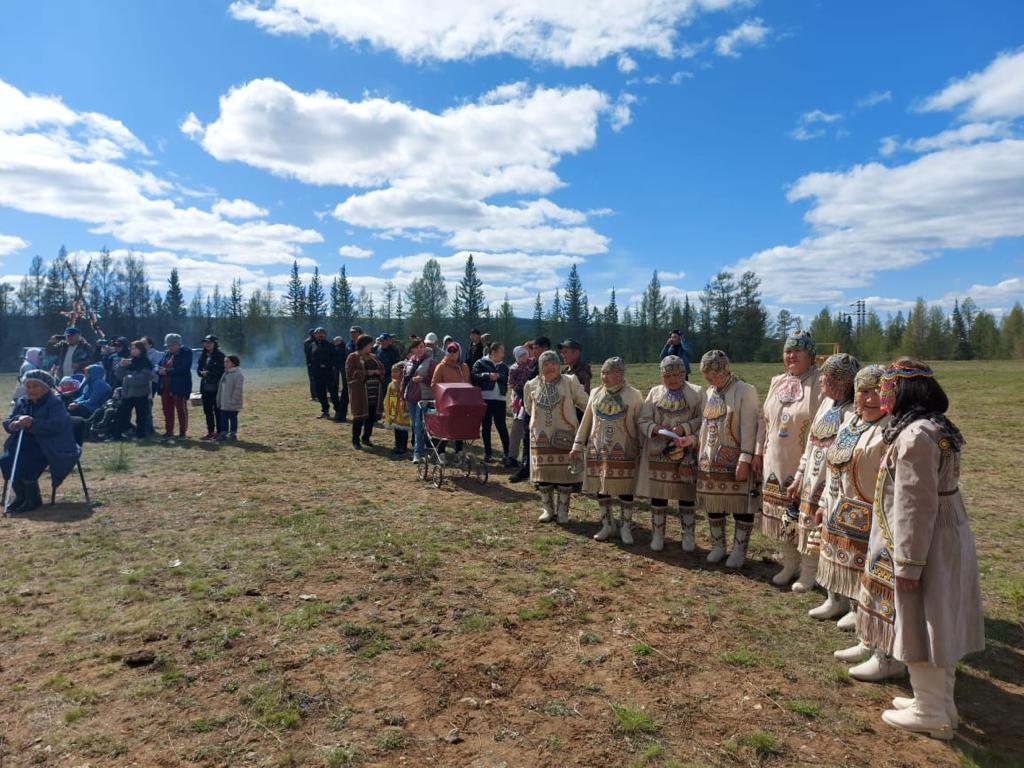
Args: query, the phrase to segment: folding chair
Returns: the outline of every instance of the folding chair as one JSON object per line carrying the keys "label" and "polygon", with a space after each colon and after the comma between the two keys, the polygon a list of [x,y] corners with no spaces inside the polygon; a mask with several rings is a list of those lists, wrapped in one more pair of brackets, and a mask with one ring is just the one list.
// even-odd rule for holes
{"label": "folding chair", "polygon": [[[89,424],[88,420],[78,417],[71,416],[71,421],[74,437],[81,451],[89,429]],[[78,459],[76,459],[76,466],[80,479],[87,506],[91,504],[89,493],[79,455]],[[51,476],[51,506],[55,505],[55,496],[59,484],[52,482],[52,473]]]}

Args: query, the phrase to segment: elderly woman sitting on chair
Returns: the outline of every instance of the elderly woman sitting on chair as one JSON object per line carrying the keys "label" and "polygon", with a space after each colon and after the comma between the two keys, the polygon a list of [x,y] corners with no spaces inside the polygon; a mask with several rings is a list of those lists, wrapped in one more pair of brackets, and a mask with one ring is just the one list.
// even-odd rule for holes
{"label": "elderly woman sitting on chair", "polygon": [[49,374],[39,369],[25,373],[23,381],[27,394],[16,401],[10,414],[2,423],[3,429],[9,434],[0,457],[0,469],[15,498],[8,505],[9,493],[4,495],[4,508],[6,512],[30,512],[42,504],[38,480],[44,469],[49,467],[55,488],[74,467],[81,450],[75,440],[69,414],[60,399],[52,393],[54,382]]}

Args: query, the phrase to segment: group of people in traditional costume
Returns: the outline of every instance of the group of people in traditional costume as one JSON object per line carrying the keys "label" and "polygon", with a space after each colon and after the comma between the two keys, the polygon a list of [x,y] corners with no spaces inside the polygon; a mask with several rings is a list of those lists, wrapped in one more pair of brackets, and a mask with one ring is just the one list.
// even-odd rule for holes
{"label": "group of people in traditional costume", "polygon": [[[580,492],[596,498],[602,525],[593,538],[632,544],[638,499],[650,508],[651,550],[664,550],[669,507],[673,502],[680,521],[682,551],[694,553],[697,511],[707,516],[710,545],[707,561],[741,569],[758,514],[761,532],[780,546],[782,568],[771,581],[801,594],[820,584],[827,598],[808,615],[857,633],[857,644],[834,653],[856,680],[875,682],[910,674],[913,698],[896,697],[882,718],[891,725],[942,739],[951,739],[959,721],[953,698],[956,660],[984,648],[984,629],[975,546],[958,486],[960,453],[965,439],[945,415],[949,401],[930,369],[922,362],[903,357],[887,366],[861,364],[848,353],[833,354],[817,366],[815,340],[805,331],[789,335],[783,350],[784,372],[773,378],[762,406],[755,387],[737,377],[724,350],[710,350],[699,361],[705,389],[688,381],[685,360],[669,354],[660,362],[661,381],[646,396],[628,383],[622,358],[607,359],[589,396],[575,376],[562,370],[553,351],[539,356],[539,375],[525,384],[523,402],[529,420],[530,478],[541,494],[541,520],[568,524],[571,494]],[[731,552],[726,545],[727,517],[734,518]]]}

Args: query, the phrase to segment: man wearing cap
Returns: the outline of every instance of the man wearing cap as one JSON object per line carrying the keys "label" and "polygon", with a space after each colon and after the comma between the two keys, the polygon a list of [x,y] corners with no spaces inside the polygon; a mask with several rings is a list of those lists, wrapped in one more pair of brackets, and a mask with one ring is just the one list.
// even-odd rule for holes
{"label": "man wearing cap", "polygon": [[56,375],[61,378],[83,372],[85,367],[93,362],[93,351],[91,347],[81,336],[79,331],[76,327],[72,326],[66,329],[64,333],[64,340],[57,345],[56,352]]}
{"label": "man wearing cap", "polygon": [[224,361],[226,357],[219,347],[219,341],[217,337],[211,334],[204,337],[203,342],[203,350],[200,354],[197,367],[200,378],[200,390],[207,431],[201,440],[214,440],[218,435],[218,425],[221,419],[220,410],[216,404],[218,388],[225,369]]}
{"label": "man wearing cap", "polygon": [[[43,504],[38,480],[44,469],[49,467],[54,485],[59,485],[74,467],[80,451],[74,437],[69,414],[60,399],[52,392],[54,384],[52,376],[45,371],[33,370],[24,375],[25,394],[16,401],[10,414],[2,423],[3,430],[9,434],[0,457],[0,471],[13,490],[13,502],[7,511],[25,513],[33,510]],[[19,452],[18,447],[19,433],[23,434]],[[16,452],[18,457],[16,466],[14,460]]]}
{"label": "man wearing cap", "polygon": [[377,343],[375,351],[376,356],[383,366],[384,370],[383,382],[390,382],[391,378],[391,371],[394,365],[399,362],[400,357],[397,349],[395,348],[391,334],[385,332],[380,334],[377,339]]}
{"label": "man wearing cap", "polygon": [[312,365],[317,397],[321,407],[321,413],[317,418],[324,419],[330,418],[330,407],[328,397],[330,392],[337,418],[341,413],[341,406],[338,400],[336,387],[332,386],[336,376],[337,352],[332,342],[327,339],[326,329],[319,327],[314,330],[314,340],[310,350],[310,360]]}
{"label": "man wearing cap", "polygon": [[[564,364],[561,373],[575,376],[589,396],[591,390],[592,373],[590,365],[582,361],[582,345],[574,339],[568,338],[558,345],[558,350]],[[577,408],[577,419],[582,422],[583,411]]]}
{"label": "man wearing cap", "polygon": [[469,331],[470,344],[467,355],[467,363],[471,370],[475,363],[484,357],[484,345],[482,339],[481,332],[475,328]]}
{"label": "man wearing cap", "polygon": [[659,355],[659,359],[664,359],[670,356],[675,356],[683,360],[685,368],[685,372],[688,378],[690,374],[690,352],[689,345],[683,340],[681,331],[673,328],[668,338]]}

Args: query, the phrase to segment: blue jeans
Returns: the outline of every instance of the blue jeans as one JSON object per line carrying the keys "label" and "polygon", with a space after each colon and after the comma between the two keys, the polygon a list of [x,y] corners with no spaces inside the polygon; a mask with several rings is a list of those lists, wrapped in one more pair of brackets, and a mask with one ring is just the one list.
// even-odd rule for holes
{"label": "blue jeans", "polygon": [[425,452],[425,433],[423,417],[423,409],[420,402],[409,402],[408,407],[413,433],[413,449],[414,457],[422,457]]}
{"label": "blue jeans", "polygon": [[221,434],[228,433],[236,433],[238,422],[238,411],[219,410],[218,430]]}

